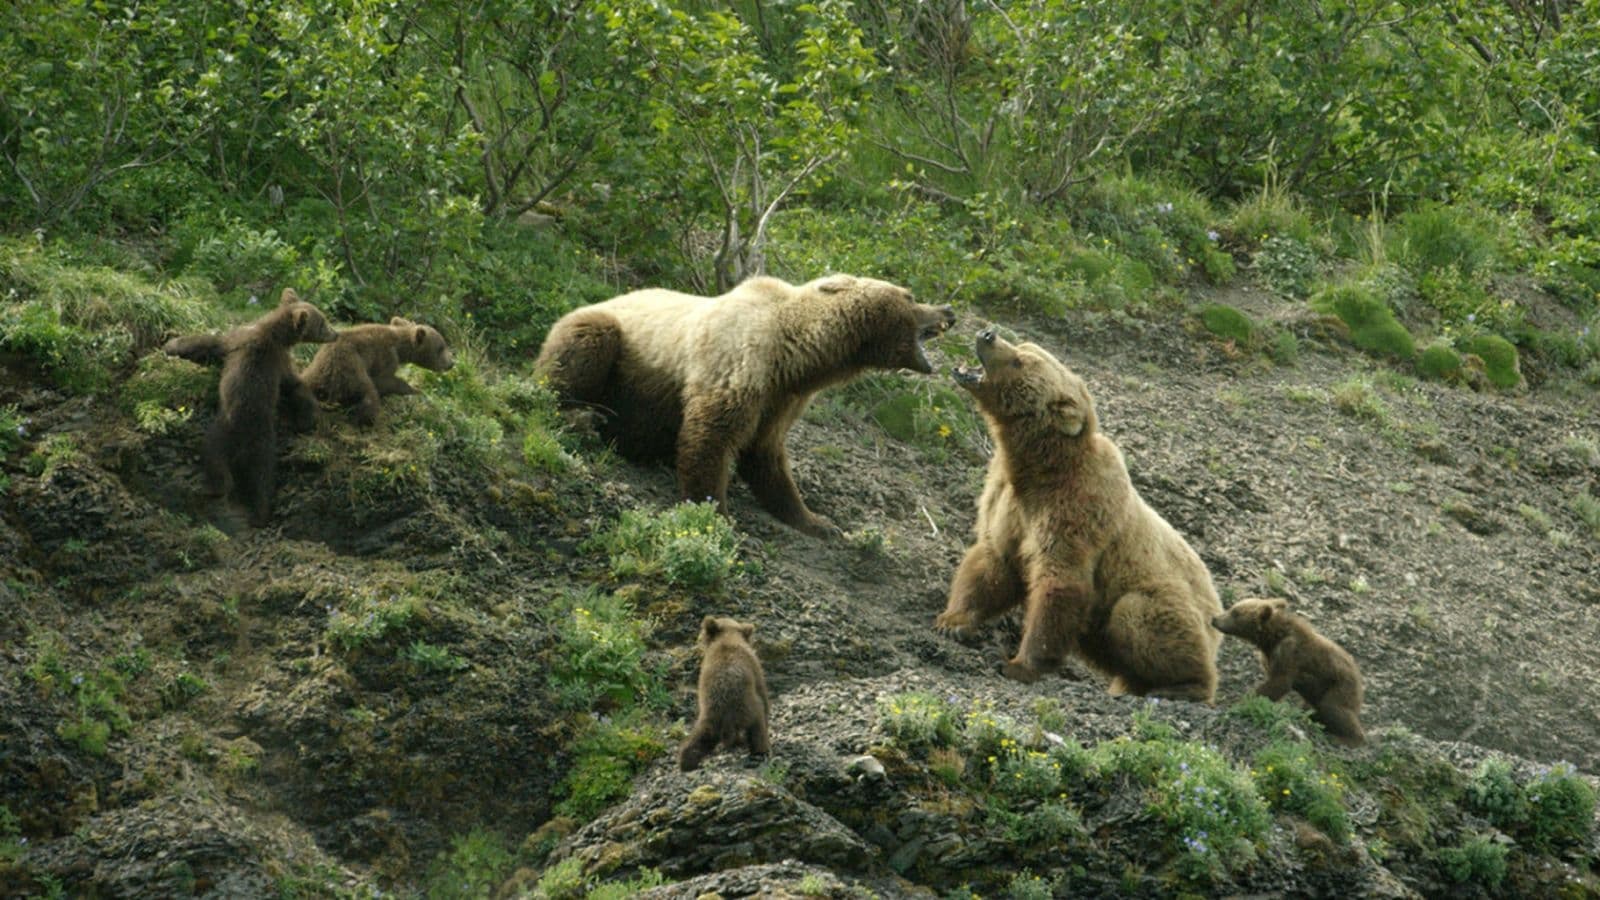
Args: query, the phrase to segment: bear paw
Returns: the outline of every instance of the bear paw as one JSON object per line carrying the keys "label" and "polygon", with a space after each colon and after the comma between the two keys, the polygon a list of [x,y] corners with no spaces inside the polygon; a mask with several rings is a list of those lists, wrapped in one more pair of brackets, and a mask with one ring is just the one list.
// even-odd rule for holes
{"label": "bear paw", "polygon": [[1012,660],[1005,663],[1002,669],[1002,674],[1007,678],[1024,683],[1033,683],[1039,680],[1041,674],[1030,667]]}
{"label": "bear paw", "polygon": [[822,539],[842,539],[846,533],[828,517],[812,513],[798,528],[805,533]]}
{"label": "bear paw", "polygon": [[940,614],[934,620],[934,629],[943,633],[966,634],[977,624],[973,613],[969,610],[954,611],[947,611]]}

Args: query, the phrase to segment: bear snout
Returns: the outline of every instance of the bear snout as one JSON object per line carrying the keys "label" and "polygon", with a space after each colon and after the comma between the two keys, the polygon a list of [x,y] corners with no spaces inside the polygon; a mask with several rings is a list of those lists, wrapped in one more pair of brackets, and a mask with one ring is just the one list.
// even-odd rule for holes
{"label": "bear snout", "polygon": [[992,345],[997,337],[997,332],[995,326],[991,326],[977,333],[977,339],[981,344]]}
{"label": "bear snout", "polygon": [[947,304],[937,308],[942,318],[942,326],[941,330],[947,330],[956,324],[957,318],[953,306]]}

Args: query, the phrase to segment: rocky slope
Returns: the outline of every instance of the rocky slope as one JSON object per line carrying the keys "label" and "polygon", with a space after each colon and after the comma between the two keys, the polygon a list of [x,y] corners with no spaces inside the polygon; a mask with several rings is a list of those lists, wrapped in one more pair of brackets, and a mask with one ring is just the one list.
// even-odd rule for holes
{"label": "rocky slope", "polygon": [[[1600,492],[1600,402],[1593,388],[1546,382],[1523,394],[1480,393],[1396,377],[1263,298],[1240,292],[1227,299],[1300,333],[1303,352],[1291,368],[1217,341],[1177,312],[1138,318],[1086,313],[1013,327],[1056,352],[1088,378],[1105,431],[1124,448],[1136,486],[1201,552],[1225,598],[1280,594],[1359,659],[1367,679],[1368,748],[1336,751],[1290,712],[1238,711],[1259,670],[1249,647],[1226,641],[1217,708],[1110,698],[1086,670],[1020,687],[996,672],[1019,632],[1006,621],[963,643],[930,630],[971,527],[986,451],[980,436],[897,442],[872,422],[863,393],[826,396],[790,438],[801,492],[852,536],[823,543],[776,525],[737,487],[731,500],[751,572],[718,594],[621,585],[583,541],[626,509],[671,502],[671,472],[593,458],[580,478],[526,472],[501,484],[452,473],[449,456],[414,478],[382,442],[333,420],[289,447],[276,527],[250,531],[199,500],[195,456],[205,416],[158,436],[136,429],[114,401],[70,396],[14,365],[0,375],[0,407],[14,404],[26,430],[1,467],[10,483],[0,502],[0,798],[16,821],[0,832],[0,894],[312,896],[354,892],[556,894],[555,867],[581,887],[659,872],[647,896],[947,895],[964,885],[983,895],[1301,894],[1343,896],[1596,894],[1594,829],[1554,840],[1484,800],[1482,761],[1501,755],[1524,794],[1567,760],[1586,784],[1599,769],[1600,541],[1574,508],[1573,497]],[[553,807],[582,723],[558,711],[550,678],[553,597],[589,585],[638,591],[679,720],[693,716],[693,631],[706,612],[754,621],[774,698],[774,757],[763,766],[724,753],[695,774],[677,774],[667,753],[646,766],[626,798],[588,822],[560,821]],[[1246,771],[1273,743],[1313,748],[1315,774],[1343,773],[1348,834],[1335,837],[1279,803],[1243,859],[1198,869],[1189,833],[1157,814],[1169,785],[1141,777],[1125,746],[1167,756]],[[1004,793],[970,728],[923,746],[895,732],[886,708],[910,693],[939,699],[957,715],[998,714],[1028,751],[1067,747],[1092,762],[1058,786],[1063,818],[1045,840],[1023,829],[1044,803]],[[438,881],[439,854],[475,828],[522,848],[470,890]],[[1452,852],[1476,840],[1509,850],[1499,880]],[[946,346],[957,355],[978,324],[970,313]],[[939,385],[906,376],[895,389],[915,394]],[[397,401],[401,418],[430,401]]]}

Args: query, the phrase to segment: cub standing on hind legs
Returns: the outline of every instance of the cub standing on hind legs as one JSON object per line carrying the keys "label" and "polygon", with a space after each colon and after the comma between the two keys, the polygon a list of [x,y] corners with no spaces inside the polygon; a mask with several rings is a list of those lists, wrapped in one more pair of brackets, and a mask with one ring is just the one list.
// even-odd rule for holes
{"label": "cub standing on hind legs", "polygon": [[749,641],[755,627],[732,619],[705,616],[698,641],[703,657],[698,683],[698,719],[678,754],[681,771],[692,771],[720,745],[730,748],[743,743],[752,756],[765,756],[770,750],[768,726],[769,700],[762,666]]}
{"label": "cub standing on hind legs", "polygon": [[1267,678],[1254,691],[1276,702],[1292,689],[1300,694],[1313,708],[1315,718],[1335,741],[1355,747],[1366,742],[1359,716],[1363,698],[1363,683],[1357,664],[1347,651],[1317,632],[1305,619],[1289,611],[1284,599],[1244,599],[1211,622],[1221,632],[1247,640],[1258,648]]}
{"label": "cub standing on hind legs", "polygon": [[223,360],[218,412],[206,435],[202,457],[207,490],[214,497],[233,493],[247,508],[251,525],[260,527],[269,521],[275,488],[277,416],[280,397],[289,403],[292,417],[301,421],[314,421],[315,400],[296,374],[289,348],[300,342],[327,343],[337,336],[320,311],[301,301],[292,289],[285,289],[277,308],[251,324],[220,335],[193,335],[171,339],[163,348],[166,353],[200,362]]}

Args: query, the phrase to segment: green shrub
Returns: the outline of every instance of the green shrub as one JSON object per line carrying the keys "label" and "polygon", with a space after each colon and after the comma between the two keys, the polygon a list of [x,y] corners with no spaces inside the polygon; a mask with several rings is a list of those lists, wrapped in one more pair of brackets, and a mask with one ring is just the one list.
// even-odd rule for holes
{"label": "green shrub", "polygon": [[13,452],[21,448],[29,436],[29,428],[30,420],[22,415],[15,404],[0,406],[0,458],[8,456]]}
{"label": "green shrub", "polygon": [[556,639],[551,653],[550,678],[559,703],[567,709],[587,709],[597,704],[626,709],[638,704],[657,705],[664,704],[663,665],[649,660],[645,639],[650,624],[637,618],[631,603],[624,597],[592,590],[558,597],[546,610]]}
{"label": "green shrub", "polygon": [[219,370],[202,366],[160,353],[151,353],[140,359],[136,371],[121,385],[121,399],[125,410],[133,415],[140,429],[150,434],[166,434],[178,425],[191,419],[195,411],[211,403],[216,395]]}
{"label": "green shrub", "polygon": [[1498,253],[1495,236],[1481,224],[1491,218],[1483,211],[1470,207],[1439,204],[1428,204],[1404,213],[1392,222],[1389,230],[1390,254],[1417,274],[1454,265],[1466,277],[1481,269],[1491,268],[1497,263]]}
{"label": "green shrub", "polygon": [[1278,741],[1257,752],[1252,773],[1261,796],[1275,809],[1297,814],[1341,844],[1347,843],[1350,836],[1349,816],[1343,802],[1344,786],[1338,772],[1322,772],[1316,764],[1314,751],[1309,744]]}
{"label": "green shrub", "polygon": [[1362,376],[1354,376],[1334,386],[1332,393],[1332,398],[1336,408],[1345,414],[1383,424],[1389,420],[1389,408],[1374,388],[1371,380]]}
{"label": "green shrub", "polygon": [[598,543],[610,554],[612,573],[618,577],[661,576],[670,584],[693,590],[708,590],[719,586],[740,571],[737,554],[739,539],[730,522],[717,512],[716,503],[709,501],[698,503],[684,502],[663,511],[631,510],[622,512],[616,527],[598,537]]}
{"label": "green shrub", "polygon": [[1481,333],[1464,339],[1458,343],[1464,353],[1477,355],[1484,363],[1485,375],[1491,384],[1500,389],[1516,388],[1522,381],[1517,350],[1509,341],[1495,334]]}
{"label": "green shrub", "polygon": [[997,793],[1018,801],[1035,801],[1056,796],[1061,792],[1063,770],[1062,761],[1043,751],[1018,748],[1000,759],[993,773],[992,786]]}
{"label": "green shrub", "polygon": [[1312,218],[1298,198],[1273,185],[1269,184],[1237,203],[1227,216],[1225,227],[1237,242],[1254,246],[1272,237],[1289,238],[1308,248],[1315,236]]}
{"label": "green shrub", "polygon": [[417,598],[402,591],[365,588],[345,598],[338,608],[330,610],[324,636],[333,647],[345,653],[355,652],[369,645],[387,641],[392,635],[405,631],[422,610],[422,602]]}
{"label": "green shrub", "polygon": [[1084,834],[1085,829],[1080,815],[1075,809],[1058,800],[1051,800],[1038,804],[1020,815],[1008,828],[1007,840],[1026,846],[1057,846],[1074,837]]}
{"label": "green shrub", "polygon": [[229,219],[214,233],[202,239],[194,248],[189,263],[189,271],[208,279],[220,293],[238,300],[253,297],[259,305],[271,306],[284,287],[303,287],[290,284],[287,280],[298,264],[298,252],[282,240],[274,229],[255,230],[237,219]]}
{"label": "green shrub", "polygon": [[1504,879],[1507,873],[1507,859],[1509,848],[1482,835],[1475,835],[1459,846],[1441,848],[1437,855],[1440,865],[1451,879],[1459,883],[1473,882],[1490,887],[1497,887]]}
{"label": "green shrub", "polygon": [[958,725],[955,711],[942,700],[925,693],[911,692],[882,697],[878,702],[878,720],[880,726],[898,746],[910,750],[929,749],[954,745],[958,736]]}
{"label": "green shrub", "polygon": [[1571,504],[1573,509],[1589,530],[1592,536],[1600,538],[1600,500],[1595,497],[1587,491],[1574,495]]}
{"label": "green shrub", "polygon": [[1233,307],[1221,304],[1212,304],[1201,309],[1200,318],[1206,329],[1213,334],[1236,342],[1241,345],[1249,343],[1255,331],[1254,323],[1247,315]]}
{"label": "green shrub", "polygon": [[1293,298],[1300,298],[1308,294],[1317,272],[1318,261],[1317,254],[1309,245],[1292,237],[1268,236],[1261,242],[1261,246],[1253,255],[1251,265],[1263,283],[1274,292]]}
{"label": "green shrub", "polygon": [[500,835],[482,828],[451,838],[450,850],[441,852],[430,867],[426,883],[426,896],[431,900],[471,900],[490,896],[511,873],[517,860]]}
{"label": "green shrub", "polygon": [[1455,381],[1461,377],[1462,365],[1462,357],[1447,340],[1436,340],[1423,350],[1416,360],[1417,371],[1425,377],[1443,381]]}
{"label": "green shrub", "polygon": [[629,793],[633,777],[666,751],[666,744],[659,728],[636,714],[607,721],[593,721],[569,748],[572,758],[567,767],[567,774],[556,788],[556,795],[561,798],[554,808],[557,814],[584,821]]}
{"label": "green shrub", "polygon": [[1370,353],[1408,360],[1415,355],[1414,341],[1409,333],[1395,318],[1388,306],[1369,289],[1362,285],[1347,283],[1323,289],[1312,300],[1312,307],[1323,313],[1337,316],[1349,329],[1352,342],[1358,347]]}
{"label": "green shrub", "polygon": [[1592,830],[1596,801],[1595,791],[1571,766],[1563,763],[1541,773],[1525,787],[1530,835],[1534,847],[1541,849],[1587,845]]}

